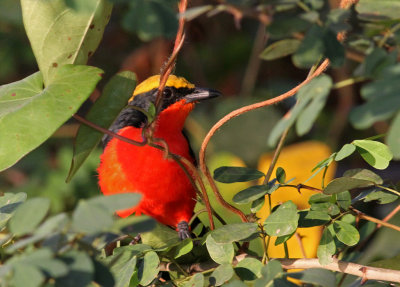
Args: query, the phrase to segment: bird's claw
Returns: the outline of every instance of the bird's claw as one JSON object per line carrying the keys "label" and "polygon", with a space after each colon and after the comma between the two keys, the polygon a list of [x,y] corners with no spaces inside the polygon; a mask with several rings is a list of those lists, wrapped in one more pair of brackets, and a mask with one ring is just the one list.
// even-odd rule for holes
{"label": "bird's claw", "polygon": [[182,221],[177,224],[177,229],[179,236],[180,239],[183,240],[187,238],[191,238],[190,229],[187,221]]}

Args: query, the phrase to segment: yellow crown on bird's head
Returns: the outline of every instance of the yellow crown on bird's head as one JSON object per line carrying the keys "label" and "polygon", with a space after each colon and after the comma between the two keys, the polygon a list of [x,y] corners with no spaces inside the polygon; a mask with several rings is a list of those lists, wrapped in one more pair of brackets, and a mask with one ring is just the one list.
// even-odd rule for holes
{"label": "yellow crown on bird's head", "polygon": [[[133,100],[135,96],[136,96],[140,94],[148,92],[154,89],[158,88],[160,80],[160,75],[155,75],[148,78],[139,84],[135,89],[133,93],[133,95],[129,100],[129,102]],[[168,87],[173,87],[177,89],[182,88],[194,89],[195,85],[186,80],[186,79],[182,77],[178,77],[174,75],[170,75],[167,81],[165,86]]]}

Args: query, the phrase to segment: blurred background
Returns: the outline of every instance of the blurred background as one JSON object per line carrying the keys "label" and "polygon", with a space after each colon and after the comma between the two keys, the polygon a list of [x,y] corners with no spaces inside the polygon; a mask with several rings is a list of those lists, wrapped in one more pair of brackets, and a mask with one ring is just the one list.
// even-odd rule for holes
{"label": "blurred background", "polygon": [[[296,68],[290,56],[272,61],[262,60],[259,56],[268,44],[291,32],[304,33],[311,24],[306,21],[292,21],[288,27],[282,25],[286,19],[297,20],[302,7],[283,13],[276,13],[274,19],[267,19],[268,26],[250,13],[241,19],[234,11],[204,14],[187,23],[185,43],[178,58],[175,74],[183,76],[198,86],[210,87],[221,91],[225,96],[197,106],[187,123],[193,149],[197,152],[204,136],[213,124],[230,111],[248,104],[274,97],[292,88],[307,77],[308,69]],[[149,0],[133,1],[115,0],[112,16],[99,47],[88,63],[106,71],[102,80],[88,102],[84,104],[79,113],[84,115],[101,93],[102,88],[109,78],[119,71],[128,70],[135,72],[139,81],[158,73],[170,54],[177,27],[176,0]],[[52,200],[52,212],[69,211],[74,207],[79,199],[99,194],[96,171],[99,160],[100,148],[92,154],[70,183],[65,183],[71,161],[74,136],[79,125],[71,119],[63,126],[44,144],[32,152],[11,168],[0,173],[0,191],[26,192],[28,197],[45,196]],[[267,143],[268,135],[275,124],[294,105],[294,99],[288,99],[281,104],[253,111],[231,121],[213,137],[208,155],[213,168],[223,165],[246,165],[252,167],[263,166],[262,156],[273,150]],[[361,139],[386,132],[387,124],[378,123],[368,130],[355,130],[348,122],[348,113],[354,105],[361,102],[359,90],[358,84],[340,89],[332,90],[327,105],[310,132],[301,138],[290,132],[286,145],[310,140],[323,142],[323,153],[298,147],[291,156],[309,161],[311,167],[354,139]],[[38,70],[30,45],[24,30],[19,2],[14,0],[0,0],[0,85],[20,80]],[[345,65],[327,70],[335,83],[348,78],[364,59],[362,51],[349,49],[346,53]],[[386,257],[400,251],[400,244],[391,245],[391,249],[387,251],[388,238],[399,238],[398,234],[385,229],[374,239],[382,241],[381,247],[373,252],[372,257]],[[261,1],[244,0],[220,1],[193,0],[189,2],[191,7],[224,2],[238,6],[243,11],[252,11]],[[369,167],[357,154],[339,163],[332,175],[341,176],[346,169]],[[371,32],[358,22],[354,10],[348,23],[352,25],[348,37],[360,39]],[[400,169],[398,163],[392,162],[389,168],[383,171],[374,171],[395,184],[400,180]],[[322,14],[337,6],[339,1],[310,1],[302,1]],[[388,206],[369,204],[363,207],[372,215],[381,218],[398,203]],[[307,178],[312,173],[300,163],[290,169],[289,177]],[[278,166],[290,165],[290,158],[287,163],[278,162]],[[145,9],[149,13],[136,13]],[[393,222],[399,224],[400,220],[396,218]],[[231,190],[232,195],[239,190]]]}

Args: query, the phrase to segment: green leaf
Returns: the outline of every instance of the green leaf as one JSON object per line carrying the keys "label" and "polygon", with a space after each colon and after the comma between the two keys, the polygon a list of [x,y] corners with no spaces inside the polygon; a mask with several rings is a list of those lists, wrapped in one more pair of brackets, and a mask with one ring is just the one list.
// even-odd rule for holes
{"label": "green leaf", "polygon": [[186,287],[203,287],[204,285],[204,275],[201,273],[197,273],[191,277],[190,276],[190,280],[186,282],[183,286]]}
{"label": "green leaf", "polygon": [[281,236],[276,238],[274,245],[277,246],[284,243],[292,237],[295,233],[295,232],[292,233],[287,235]]}
{"label": "green leaf", "polygon": [[13,277],[10,283],[12,282],[12,286],[20,287],[24,286],[25,287],[37,287],[42,286],[43,283],[45,279],[44,275],[42,273],[37,267],[31,266],[27,264],[18,264],[13,267]]}
{"label": "green leaf", "polygon": [[360,236],[358,230],[352,225],[346,222],[342,221],[335,221],[334,223],[334,227],[338,240],[345,244],[349,246],[353,246],[357,244],[359,242]]}
{"label": "green leaf", "polygon": [[394,52],[389,53],[384,49],[379,47],[375,47],[370,53],[368,53],[364,60],[354,72],[354,75],[360,77],[366,77],[375,78],[379,77],[381,73],[385,68],[396,64],[397,60],[397,52],[393,51]]}
{"label": "green leaf", "polygon": [[285,39],[273,43],[263,50],[264,51],[260,54],[260,58],[264,60],[273,60],[281,58],[292,54],[296,52],[301,43],[301,41],[296,39]]}
{"label": "green leaf", "polygon": [[331,195],[327,195],[319,193],[311,195],[308,201],[309,204],[317,203],[330,202],[332,201],[332,197]]}
{"label": "green leaf", "polygon": [[385,259],[368,263],[368,266],[372,266],[373,267],[389,269],[394,270],[400,270],[400,255],[398,255],[392,258],[386,259]]}
{"label": "green leaf", "polygon": [[3,229],[15,212],[16,209],[25,201],[27,197],[26,193],[21,192],[19,193],[4,193],[3,196],[0,196],[0,229]]}
{"label": "green leaf", "polygon": [[111,214],[100,206],[95,204],[90,204],[88,201],[80,200],[76,209],[74,210],[72,218],[72,228],[77,232],[81,232],[87,234],[95,233],[107,230],[113,223],[113,218]]}
{"label": "green leaf", "polygon": [[347,157],[351,155],[356,149],[355,145],[351,144],[345,144],[336,155],[335,157],[335,161],[339,161],[342,160]]}
{"label": "green leaf", "polygon": [[332,262],[332,257],[333,255],[336,251],[336,246],[332,235],[331,232],[328,227],[325,227],[317,250],[317,254],[319,261],[320,265],[326,265]]}
{"label": "green leaf", "polygon": [[382,0],[378,1],[370,0],[360,0],[356,6],[356,10],[359,14],[357,15],[362,19],[373,21],[374,20],[380,21],[385,20],[389,20],[400,19],[400,14],[396,13],[400,8],[400,3],[395,0]]}
{"label": "green leaf", "polygon": [[152,218],[147,216],[141,215],[143,216],[131,216],[124,218],[118,218],[116,221],[115,219],[112,227],[110,230],[111,232],[128,234],[132,236],[135,236],[139,234],[151,231],[156,227],[156,221]]}
{"label": "green leaf", "polygon": [[370,193],[365,197],[363,198],[364,202],[368,202],[372,201],[377,200],[379,204],[387,204],[396,201],[398,198],[398,196],[389,192],[381,191],[375,191]]}
{"label": "green leaf", "polygon": [[101,40],[104,29],[110,18],[112,6],[108,1],[102,0],[89,0],[85,1],[87,5],[80,5],[81,0],[69,0],[70,4],[75,4],[73,9],[67,6],[65,0],[52,0],[51,2],[44,0],[30,1],[32,0],[21,0],[23,18],[25,29],[27,34],[40,69],[43,75],[45,86],[48,87],[52,82],[56,81],[55,76],[64,64],[86,64],[89,58],[96,50]]}
{"label": "green leaf", "polygon": [[234,274],[233,267],[229,264],[223,264],[219,266],[210,274],[209,281],[211,286],[220,286],[226,282],[227,281],[231,279]]}
{"label": "green leaf", "polygon": [[64,276],[56,278],[56,286],[65,287],[86,286],[90,284],[93,279],[94,275],[94,268],[93,263],[89,256],[84,252],[75,250],[71,250],[62,255],[61,257],[65,264],[67,264],[69,268],[68,274]]}
{"label": "green leaf", "polygon": [[369,170],[365,169],[357,168],[359,169],[354,169],[348,170],[342,175],[345,177],[349,177],[364,180],[372,182],[379,185],[384,183],[381,177],[375,173]]}
{"label": "green leaf", "polygon": [[265,202],[265,197],[262,197],[252,202],[251,207],[251,212],[254,213],[258,212],[263,206]]}
{"label": "green leaf", "polygon": [[111,258],[107,258],[110,263],[111,261],[111,271],[114,276],[116,282],[114,287],[128,287],[135,270],[136,265],[137,261],[137,257],[132,255],[131,252],[122,252],[112,256]]}
{"label": "green leaf", "polygon": [[334,179],[330,182],[329,183],[323,191],[324,194],[329,194],[327,195],[335,194],[356,188],[362,188],[375,185],[374,184],[374,183],[368,180],[364,180],[355,178],[347,177],[342,177]]}
{"label": "green leaf", "polygon": [[187,238],[181,242],[177,247],[175,253],[174,259],[175,257],[175,259],[180,257],[190,252],[193,248],[193,242],[191,238]]}
{"label": "green leaf", "polygon": [[282,236],[291,234],[297,229],[299,216],[297,212],[297,208],[295,204],[291,201],[287,201],[281,205],[272,213],[267,218],[264,223],[265,230],[268,235],[273,236]]}
{"label": "green leaf", "polygon": [[142,195],[138,193],[121,193],[119,194],[115,194],[107,196],[98,196],[90,199],[86,201],[89,205],[94,205],[98,206],[107,211],[111,214],[119,210],[127,209],[137,205],[140,201]]}
{"label": "green leaf", "polygon": [[373,167],[377,169],[384,169],[388,167],[390,161],[392,160],[393,156],[391,152],[388,147],[384,144],[380,142],[369,140],[354,140],[353,143],[357,148],[357,150],[367,163]]}
{"label": "green leaf", "polygon": [[15,212],[14,216],[10,219],[9,226],[11,232],[16,236],[20,236],[29,233],[33,232],[47,214],[49,210],[50,206],[50,200],[47,198],[34,198],[28,200],[20,205]]}
{"label": "green leaf", "polygon": [[[262,278],[256,280],[254,286],[257,287],[261,287],[270,286],[270,283],[271,284],[274,279],[280,277],[283,272],[283,270],[281,264],[276,260],[270,260],[266,265],[261,268]],[[276,285],[271,285],[271,286],[275,286]]]}
{"label": "green leaf", "polygon": [[324,107],[332,86],[332,81],[330,77],[326,75],[321,75],[313,80],[313,86],[309,89],[307,97],[310,97],[311,101],[300,113],[296,123],[296,130],[298,135],[301,136],[307,133],[311,130],[313,124]]}
{"label": "green leaf", "polygon": [[300,217],[299,222],[299,226],[297,227],[309,227],[320,226],[325,224],[331,220],[331,218],[327,212],[321,211],[309,210],[311,211],[300,211],[299,213]]}
{"label": "green leaf", "polygon": [[400,108],[400,100],[398,96],[398,92],[400,89],[400,82],[396,80],[400,77],[400,64],[386,67],[382,72],[379,78],[373,82],[363,85],[361,92],[362,97],[368,102],[355,108],[351,111],[349,119],[353,126],[358,129],[364,129],[369,127],[377,121],[385,120],[397,113]]}
{"label": "green leaf", "polygon": [[323,40],[324,34],[324,29],[317,25],[313,25],[307,32],[301,44],[295,54],[292,56],[292,60],[295,65],[300,68],[308,68],[313,65],[320,59],[324,52],[324,44]]}
{"label": "green leaf", "polygon": [[265,175],[264,174],[264,173],[255,169],[244,167],[232,167],[225,166],[217,168],[214,172],[214,179],[219,182],[225,183],[244,182],[245,182],[257,179]]}
{"label": "green leaf", "polygon": [[398,112],[392,121],[387,136],[386,141],[390,149],[393,154],[393,158],[398,160],[399,158],[400,160],[400,112]]}
{"label": "green leaf", "polygon": [[235,194],[232,200],[236,203],[239,204],[246,204],[254,201],[263,197],[268,193],[269,189],[268,185],[256,185],[247,188]]}
{"label": "green leaf", "polygon": [[323,287],[335,287],[336,285],[336,279],[335,275],[332,271],[323,269],[312,268],[300,272],[292,273],[288,273],[288,277],[295,278],[301,280],[302,283],[307,283]]}
{"label": "green leaf", "polygon": [[152,231],[143,233],[141,235],[142,243],[150,246],[155,249],[163,249],[177,244],[181,241],[180,240],[177,232],[166,226],[161,224],[157,224],[155,228]]}
{"label": "green leaf", "polygon": [[326,202],[324,203],[315,203],[311,205],[311,210],[314,211],[326,212],[327,213],[330,215],[334,216],[339,214],[340,212],[338,206],[330,202]]}
{"label": "green leaf", "polygon": [[130,32],[136,33],[142,41],[148,41],[156,37],[165,36],[163,37],[171,38],[175,36],[178,25],[176,13],[171,5],[168,4],[172,1],[156,0],[138,0],[129,2],[130,6],[128,11],[125,15],[122,22],[123,27]]}
{"label": "green leaf", "polygon": [[324,55],[331,61],[331,65],[334,67],[339,67],[343,65],[344,64],[345,56],[345,50],[342,44],[338,41],[336,33],[328,29],[325,29],[323,38],[324,48]]}
{"label": "green leaf", "polygon": [[261,269],[263,268],[263,264],[258,260],[254,258],[245,258],[239,262],[235,267],[235,273],[239,276],[241,280],[246,281],[251,281],[261,277]]}
{"label": "green leaf", "polygon": [[285,170],[282,167],[278,167],[276,170],[276,178],[279,183],[284,184],[286,180],[286,174]]}
{"label": "green leaf", "polygon": [[139,281],[140,285],[144,286],[148,285],[152,282],[159,272],[160,268],[159,266],[160,262],[159,258],[156,252],[152,251],[146,252],[143,258],[140,262],[138,269],[138,273]]}
{"label": "green leaf", "polygon": [[347,211],[351,204],[351,195],[349,191],[343,191],[345,192],[338,193],[337,196],[337,204],[343,209]]}
{"label": "green leaf", "polygon": [[[99,126],[108,129],[119,113],[126,105],[129,99],[132,95],[136,85],[136,75],[129,71],[123,71],[113,76],[106,85],[101,96],[90,109],[86,116],[87,120]],[[82,124],[79,128],[75,138],[73,156],[69,173],[66,181],[69,182],[90,154],[96,147],[101,140],[103,134],[87,126]]]}
{"label": "green leaf", "polygon": [[115,282],[116,283],[112,274],[108,267],[103,264],[103,263],[93,259],[92,260],[95,268],[94,279],[93,281],[100,286],[108,287],[109,286],[115,286]]}
{"label": "green leaf", "polygon": [[207,251],[208,250],[210,256],[216,263],[221,264],[231,264],[234,256],[234,249],[232,243],[217,243],[214,239],[212,235],[213,234],[209,234],[206,240]]}
{"label": "green leaf", "polygon": [[257,223],[233,223],[228,225],[224,225],[211,232],[212,236],[216,243],[230,243],[244,239],[245,239],[257,232],[258,227]]}
{"label": "green leaf", "polygon": [[38,146],[53,134],[57,128],[58,128],[75,113],[84,101],[90,96],[101,76],[102,71],[97,68],[86,66],[77,66],[67,65],[58,69],[51,84],[44,89],[41,74],[36,73],[20,81],[6,85],[0,86],[0,132],[2,139],[0,142],[0,171],[5,169],[11,166],[26,154]]}

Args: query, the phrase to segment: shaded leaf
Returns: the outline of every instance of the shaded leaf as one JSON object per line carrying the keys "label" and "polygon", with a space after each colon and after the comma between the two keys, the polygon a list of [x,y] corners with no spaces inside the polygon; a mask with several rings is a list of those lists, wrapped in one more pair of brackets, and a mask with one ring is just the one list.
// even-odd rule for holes
{"label": "shaded leaf", "polygon": [[111,227],[113,223],[113,218],[111,214],[105,210],[100,206],[93,204],[83,200],[80,200],[76,209],[74,210],[72,218],[72,226],[75,231],[84,233],[88,234],[93,233],[104,231]]}
{"label": "shaded leaf", "polygon": [[292,54],[297,51],[297,50],[301,43],[301,41],[296,39],[285,39],[273,43],[263,50],[264,51],[260,54],[260,58],[264,60],[273,60],[281,58]]}
{"label": "shaded leaf", "polygon": [[134,274],[137,261],[137,256],[132,256],[131,252],[121,252],[115,255],[114,254],[111,258],[107,258],[110,263],[111,261],[111,271],[114,276],[116,282],[115,287],[128,287],[132,276]]}
{"label": "shaded leaf", "polygon": [[19,205],[23,203],[26,199],[27,197],[26,193],[25,193],[19,192],[21,193],[4,193],[3,196],[0,196],[0,230],[4,227],[15,212],[15,211]]}
{"label": "shaded leaf", "polygon": [[392,153],[393,153],[393,157],[398,160],[399,158],[400,160],[400,112],[398,112],[391,123],[387,136],[386,141]]}
{"label": "shaded leaf", "polygon": [[310,205],[314,203],[332,202],[332,197],[333,196],[324,194],[319,193],[311,195],[308,201],[308,202]]}
{"label": "shaded leaf", "polygon": [[176,249],[174,258],[178,258],[190,252],[193,248],[193,241],[189,238],[187,238],[181,242],[177,247]]}
{"label": "shaded leaf", "polygon": [[343,209],[347,211],[351,204],[351,195],[349,191],[346,191],[336,194],[337,198],[337,204]]}
{"label": "shaded leaf", "polygon": [[168,247],[173,246],[180,242],[180,240],[177,232],[166,226],[165,225],[157,224],[155,228],[152,231],[143,233],[141,235],[142,243],[146,244],[154,248],[155,249],[163,249]]}
{"label": "shaded leaf", "polygon": [[63,262],[68,265],[69,271],[67,275],[60,277],[56,278],[56,285],[58,286],[65,287],[86,286],[90,284],[93,279],[94,275],[94,267],[92,261],[89,256],[85,253],[81,251],[72,250],[62,255]]}
{"label": "shaded leaf", "polygon": [[329,194],[327,195],[335,194],[356,188],[362,188],[374,185],[374,183],[368,180],[359,179],[355,178],[347,177],[342,177],[334,179],[330,182],[329,183],[323,191],[324,194]]}
{"label": "shaded leaf", "polygon": [[41,198],[33,198],[26,201],[19,206],[15,212],[14,216],[10,219],[9,224],[10,231],[16,236],[18,236],[33,232],[47,214],[49,210],[50,206],[50,200],[47,198]]}
{"label": "shaded leaf", "polygon": [[276,170],[276,178],[279,183],[284,184],[286,180],[286,174],[285,170],[282,167],[278,167]]}
{"label": "shaded leaf", "polygon": [[379,185],[379,184],[383,184],[383,181],[381,177],[375,173],[369,170],[358,168],[360,169],[355,169],[347,170],[343,175],[343,176],[348,177],[364,180],[372,182]]}
{"label": "shaded leaf", "polygon": [[257,223],[232,223],[234,224],[224,225],[213,231],[212,232],[211,234],[216,243],[230,243],[232,242],[241,240],[249,237],[253,234],[257,232],[258,227]]}
{"label": "shaded leaf", "polygon": [[160,262],[159,258],[156,252],[152,251],[148,251],[150,252],[146,252],[143,258],[140,262],[138,269],[138,271],[139,283],[144,286],[148,285],[152,282],[159,272],[160,268],[159,266]]}
{"label": "shaded leaf", "polygon": [[320,226],[325,224],[331,220],[331,218],[327,212],[310,210],[311,211],[300,211],[299,214],[300,218],[299,219],[299,227],[307,227]]}
{"label": "shaded leaf", "polygon": [[[101,96],[93,105],[85,117],[89,121],[98,125],[108,129],[119,113],[126,105],[129,99],[132,95],[136,85],[136,75],[129,71],[123,71],[113,76],[106,85]],[[66,180],[68,183],[71,179],[98,144],[103,136],[103,134],[87,126],[82,124],[77,132],[74,143],[74,152],[69,173]]]}
{"label": "shaded leaf", "polygon": [[217,243],[214,239],[212,235],[213,234],[209,234],[206,240],[206,246],[211,258],[217,263],[222,264],[231,264],[232,261],[234,256],[234,249],[232,243]]}
{"label": "shaded leaf", "polygon": [[234,274],[233,267],[229,264],[223,264],[219,266],[210,274],[209,281],[211,286],[220,286],[226,282],[227,281],[231,279]]}
{"label": "shaded leaf", "polygon": [[254,180],[264,176],[264,173],[255,169],[244,167],[232,167],[225,166],[217,168],[214,172],[214,179],[219,182],[225,183],[244,182]]}
{"label": "shaded leaf", "polygon": [[252,202],[256,200],[264,197],[267,193],[269,188],[268,185],[256,185],[247,188],[241,191],[234,195],[233,200],[235,203],[240,204],[246,204]]}
{"label": "shaded leaf", "polygon": [[44,275],[42,273],[37,267],[28,265],[29,264],[18,264],[14,266],[13,267],[13,276],[11,280],[12,282],[12,286],[20,287],[24,286],[29,287],[36,287],[41,286],[45,279]]}
{"label": "shaded leaf", "polygon": [[280,276],[283,272],[283,270],[281,264],[276,260],[271,260],[264,266],[263,266],[261,270],[262,278],[256,280],[254,284],[255,287],[260,287],[269,286],[274,279]]}
{"label": "shaded leaf", "polygon": [[357,150],[367,163],[377,169],[384,169],[388,167],[390,161],[392,160],[393,156],[391,152],[388,147],[384,144],[380,142],[369,140],[354,140],[353,143],[357,148]]}
{"label": "shaded leaf", "polygon": [[313,25],[307,32],[301,44],[294,55],[292,56],[292,60],[295,65],[300,68],[309,68],[314,64],[320,59],[324,52],[324,41],[323,43],[324,32],[323,28],[317,25]]}
{"label": "shaded leaf", "polygon": [[326,212],[327,213],[330,215],[334,216],[339,214],[340,212],[338,206],[330,202],[325,202],[323,203],[313,203],[311,206],[311,210],[314,211]]}
{"label": "shaded leaf", "polygon": [[119,210],[127,209],[137,205],[139,202],[142,196],[140,193],[124,193],[116,194],[105,196],[98,196],[90,199],[86,201],[89,205],[95,205],[103,209],[111,214]]}
{"label": "shaded leaf", "polygon": [[287,201],[281,205],[272,213],[267,218],[264,223],[266,233],[271,236],[281,236],[290,234],[294,232],[297,228],[299,216],[297,212],[297,208],[295,204],[291,201]]}
{"label": "shaded leaf", "polygon": [[50,2],[43,0],[32,1],[30,0],[22,0],[21,5],[25,29],[27,34],[40,69],[43,75],[45,86],[48,87],[52,82],[56,81],[56,75],[63,65],[68,64],[86,64],[88,59],[96,50],[101,40],[103,33],[111,14],[112,6],[108,1],[102,0],[89,0],[85,1],[87,5],[78,5],[82,1],[76,0],[68,0],[74,5],[74,9],[69,8],[64,0],[54,0]]}
{"label": "shaded leaf", "polygon": [[261,270],[263,267],[263,265],[260,260],[258,260],[254,258],[245,258],[239,262],[235,267],[235,273],[239,276],[241,280],[246,281],[251,281],[261,277]]}
{"label": "shaded leaf", "polygon": [[188,281],[182,286],[187,287],[203,287],[204,285],[204,275],[201,273],[197,273],[191,277],[189,281]]}
{"label": "shaded leaf", "polygon": [[139,233],[143,233],[148,232],[152,230],[156,227],[156,221],[152,218],[147,216],[141,215],[143,216],[131,216],[124,218],[119,218],[116,220],[114,220],[113,226],[109,230],[113,232],[118,233],[122,232],[129,235],[134,236],[138,235]]}
{"label": "shaded leaf", "polygon": [[86,66],[79,66],[67,65],[58,69],[50,85],[43,89],[42,77],[40,73],[36,73],[20,81],[6,85],[0,86],[0,131],[3,136],[0,142],[0,171],[12,165],[29,152],[38,146],[53,134],[55,130],[73,115],[92,92],[100,79],[102,71],[97,68]]}
{"label": "shaded leaf", "polygon": [[300,272],[292,273],[288,273],[288,277],[295,278],[301,280],[301,282],[306,283],[312,284],[323,287],[335,287],[336,285],[336,279],[335,275],[332,271],[323,269],[312,268]]}
{"label": "shaded leaf", "polygon": [[360,0],[356,6],[356,10],[359,14],[359,18],[372,21],[375,20],[382,21],[380,20],[399,19],[400,15],[396,12],[400,10],[400,3],[395,0],[382,0],[378,1],[370,0]]}
{"label": "shaded leaf", "polygon": [[400,270],[400,255],[398,255],[392,258],[375,261],[368,264],[368,266],[372,266],[373,267],[389,269],[394,270]]}
{"label": "shaded leaf", "polygon": [[372,201],[377,200],[379,204],[387,204],[396,201],[398,198],[398,196],[389,192],[381,191],[375,191],[370,193],[363,198],[364,202],[368,202]]}
{"label": "shaded leaf", "polygon": [[265,202],[265,197],[262,197],[252,202],[251,207],[251,212],[255,213],[259,211],[263,206]]}

